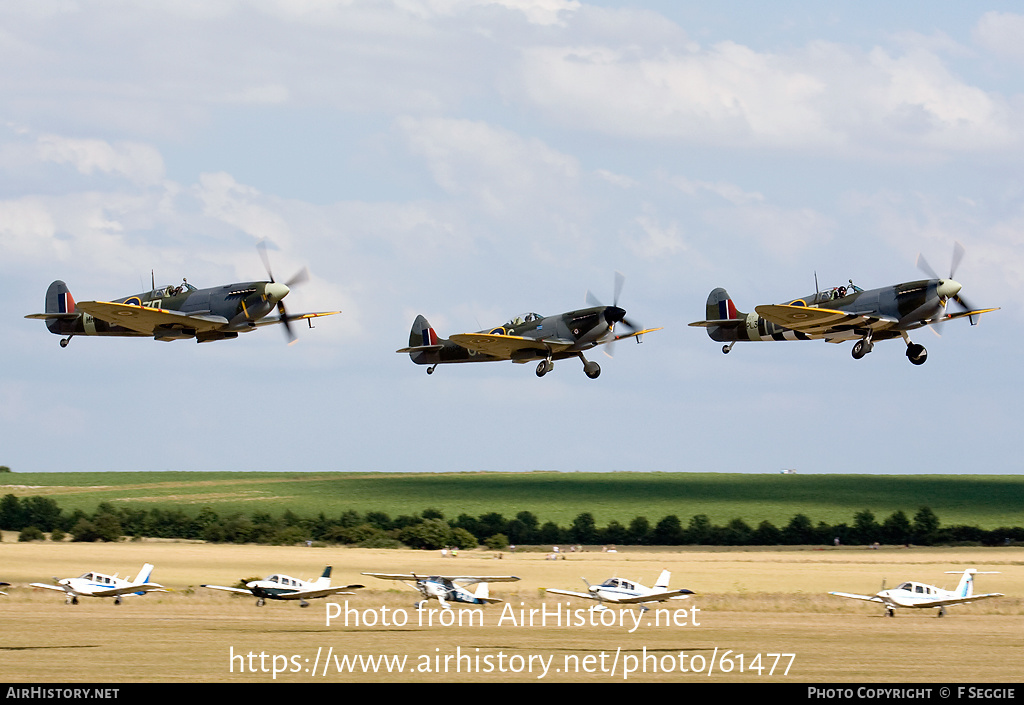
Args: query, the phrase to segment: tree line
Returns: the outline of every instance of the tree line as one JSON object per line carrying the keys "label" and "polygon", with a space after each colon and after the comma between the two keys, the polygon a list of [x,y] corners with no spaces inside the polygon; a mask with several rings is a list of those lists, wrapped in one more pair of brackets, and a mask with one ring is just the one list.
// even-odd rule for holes
{"label": "tree line", "polygon": [[224,516],[207,507],[192,516],[179,509],[143,508],[100,503],[92,514],[79,509],[66,514],[52,498],[36,496],[22,498],[9,494],[0,499],[0,529],[20,532],[19,540],[41,540],[49,533],[51,540],[114,541],[127,537],[196,539],[220,543],[294,544],[306,541],[372,547],[403,547],[435,549],[447,546],[469,549],[482,545],[499,551],[511,545],[552,545],[572,543],[586,545],[717,545],[728,546],[909,544],[922,545],[974,544],[999,545],[1024,541],[1024,527],[1005,527],[989,530],[963,525],[942,526],[936,514],[926,505],[909,518],[902,509],[879,521],[868,508],[855,514],[851,523],[816,522],[799,512],[782,527],[765,520],[753,527],[739,517],[719,526],[702,513],[690,517],[685,524],[677,515],[668,515],[653,523],[641,515],[624,524],[615,519],[600,527],[590,512],[579,513],[566,527],[551,521],[541,522],[534,513],[523,510],[510,519],[494,511],[475,516],[464,513],[450,519],[437,509],[425,509],[421,513],[391,517],[385,512],[348,510],[336,517],[302,517],[289,510],[278,516],[265,512],[234,513]]}

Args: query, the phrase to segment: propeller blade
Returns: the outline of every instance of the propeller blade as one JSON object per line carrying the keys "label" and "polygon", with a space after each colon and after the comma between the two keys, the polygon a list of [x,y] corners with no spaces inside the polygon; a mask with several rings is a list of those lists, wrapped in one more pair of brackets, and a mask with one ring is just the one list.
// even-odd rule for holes
{"label": "propeller blade", "polygon": [[614,291],[613,306],[618,306],[618,302],[624,283],[625,276],[621,272],[617,271],[615,272]]}
{"label": "propeller blade", "polygon": [[267,251],[266,240],[262,240],[257,243],[257,248],[262,260],[270,282],[274,282],[275,280],[272,273],[269,257]]}
{"label": "propeller blade", "polygon": [[929,264],[922,254],[919,254],[917,261],[917,267],[922,271],[928,275],[930,279],[942,279]]}
{"label": "propeller blade", "polygon": [[585,298],[588,304],[593,307],[603,307],[604,305],[601,301],[596,298],[589,290],[587,290]]}
{"label": "propeller blade", "polygon": [[291,327],[290,320],[287,315],[283,300],[282,300],[277,303],[277,308],[285,331],[285,335],[289,345],[293,343],[297,340],[296,336]]}
{"label": "propeller blade", "polygon": [[308,268],[304,267],[294,275],[285,284],[290,288],[307,282],[309,278]]}
{"label": "propeller blade", "polygon": [[959,242],[955,242],[953,256],[951,261],[950,274],[949,279],[955,279],[955,273],[961,262],[965,253],[965,249]]}

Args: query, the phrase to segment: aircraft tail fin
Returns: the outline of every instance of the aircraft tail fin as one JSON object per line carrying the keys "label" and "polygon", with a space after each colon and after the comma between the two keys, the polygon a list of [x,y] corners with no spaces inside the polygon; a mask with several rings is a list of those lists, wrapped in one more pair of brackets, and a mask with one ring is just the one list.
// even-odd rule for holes
{"label": "aircraft tail fin", "polygon": [[75,312],[75,302],[65,282],[58,280],[51,283],[46,292],[45,307],[45,313],[60,313],[62,314]]}
{"label": "aircraft tail fin", "polygon": [[489,583],[485,582],[480,582],[474,594],[477,598],[484,599],[489,599]]}
{"label": "aircraft tail fin", "polygon": [[707,320],[735,320],[742,317],[728,293],[724,288],[716,288],[709,295],[706,306],[706,316]]}
{"label": "aircraft tail fin", "polygon": [[398,350],[399,353],[408,353],[412,355],[419,353],[435,351],[440,350],[443,346],[435,331],[430,325],[427,319],[421,315],[417,315],[410,332],[409,346]]}
{"label": "aircraft tail fin", "polygon": [[670,580],[670,571],[666,569],[662,571],[656,583],[655,584],[654,588],[663,590],[667,590]]}
{"label": "aircraft tail fin", "polygon": [[329,585],[332,570],[332,566],[326,566],[322,574],[315,582],[315,584],[320,585]]}
{"label": "aircraft tail fin", "polygon": [[142,567],[134,582],[137,583],[145,583],[149,582],[151,576],[154,568],[153,564],[147,563]]}
{"label": "aircraft tail fin", "polygon": [[[974,593],[974,575],[979,574],[995,574],[999,571],[980,571],[970,568],[963,571],[959,582],[955,591],[956,595],[960,597],[971,597]],[[945,571],[949,574],[960,574],[962,571]]]}

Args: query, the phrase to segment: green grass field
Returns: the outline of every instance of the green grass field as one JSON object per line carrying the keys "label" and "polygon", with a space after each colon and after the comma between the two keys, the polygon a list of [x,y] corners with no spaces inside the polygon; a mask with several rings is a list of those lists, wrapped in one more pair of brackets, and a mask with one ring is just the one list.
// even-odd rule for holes
{"label": "green grass field", "polygon": [[1024,524],[1024,475],[809,475],[623,472],[613,473],[558,473],[554,472],[415,474],[370,473],[200,472],[70,473],[13,473],[0,475],[0,494],[51,496],[66,513],[78,509],[92,513],[100,502],[180,509],[193,514],[208,506],[219,514],[265,512],[276,515],[290,510],[301,516],[337,516],[346,510],[386,512],[393,517],[435,507],[450,517],[496,512],[510,518],[520,511],[531,511],[541,520],[566,525],[581,512],[591,512],[600,527],[613,520],[625,523],[638,515],[653,521],[674,513],[685,524],[692,515],[705,514],[717,525],[739,517],[753,526],[764,519],[781,526],[797,513],[806,514],[813,522],[852,523],[854,513],[869,508],[879,521],[900,509],[910,517],[923,505],[932,508],[944,526],[963,524],[987,529]]}

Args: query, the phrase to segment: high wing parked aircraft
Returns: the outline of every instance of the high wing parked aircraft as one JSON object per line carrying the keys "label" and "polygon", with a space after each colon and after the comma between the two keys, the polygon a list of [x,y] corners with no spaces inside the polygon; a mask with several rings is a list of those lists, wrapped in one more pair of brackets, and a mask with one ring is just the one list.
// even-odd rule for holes
{"label": "high wing parked aircraft", "polygon": [[[488,584],[492,582],[513,582],[521,579],[516,576],[476,576],[456,575],[438,576],[418,575],[414,573],[404,574],[374,573],[366,572],[362,574],[382,579],[402,581],[422,594],[424,600],[415,604],[418,608],[425,605],[427,600],[436,599],[443,608],[450,609],[450,601],[469,604],[487,604],[503,602],[499,599],[490,597]],[[463,586],[478,584],[476,592],[471,592]]]}
{"label": "high wing parked aircraft", "polygon": [[[999,571],[979,571],[973,568],[962,571],[962,576],[956,589],[951,591],[923,583],[907,581],[892,589],[885,589],[884,583],[881,591],[872,596],[841,592],[830,592],[831,595],[883,604],[886,610],[886,616],[895,617],[895,608],[938,608],[938,617],[944,616],[946,607],[950,605],[965,604],[982,599],[1004,596],[1002,593],[975,594],[973,576],[979,574],[995,574]],[[946,571],[947,574],[961,574],[961,571]]]}
{"label": "high wing parked aircraft", "polygon": [[[525,313],[511,319],[503,325],[472,333],[452,335],[449,339],[439,338],[424,316],[417,316],[412,326],[408,347],[398,349],[397,353],[408,353],[415,364],[428,365],[427,373],[432,374],[438,364],[495,361],[511,361],[517,363],[538,362],[536,373],[539,378],[552,370],[554,361],[576,357],[582,361],[585,374],[595,380],[602,372],[598,363],[585,359],[584,352],[595,347],[627,338],[635,338],[639,344],[645,333],[661,329],[644,329],[627,319],[625,310],[617,306],[623,280],[617,272],[613,306],[605,306],[588,293],[590,307],[547,317],[536,313]],[[622,323],[630,332],[622,334],[615,334],[616,323]]]}
{"label": "high wing parked aircraft", "polygon": [[282,574],[273,574],[262,580],[250,581],[242,588],[205,584],[200,586],[212,589],[257,596],[256,606],[263,606],[266,600],[298,600],[301,607],[309,607],[308,599],[324,598],[335,594],[355,594],[351,590],[362,588],[365,586],[355,584],[351,585],[331,586],[330,578],[332,567],[327,565],[318,580],[305,581]]}
{"label": "high wing parked aircraft", "polygon": [[669,600],[686,599],[688,595],[694,594],[690,589],[669,589],[670,574],[669,570],[663,570],[653,588],[649,588],[637,582],[614,577],[610,578],[598,585],[592,585],[584,579],[588,589],[586,593],[565,590],[554,588],[545,588],[547,593],[577,597],[596,601],[600,603],[594,609],[606,609],[605,604],[633,606],[639,604],[644,611],[648,610],[647,604]]}
{"label": "high wing parked aircraft", "polygon": [[[705,327],[712,340],[726,343],[722,352],[729,353],[736,341],[801,340],[822,339],[833,344],[855,339],[851,355],[858,360],[871,351],[876,341],[902,337],[907,346],[906,354],[912,364],[921,365],[927,360],[927,350],[920,344],[911,341],[909,332],[927,325],[936,325],[936,332],[943,322],[965,317],[975,326],[980,315],[999,308],[974,309],[959,295],[963,285],[952,279],[965,251],[957,242],[949,278],[940,278],[921,256],[917,264],[931,278],[868,290],[853,285],[835,287],[780,304],[756,306],[753,313],[740,313],[724,288],[715,288],[709,296],[706,307],[706,320],[690,323],[691,326]],[[946,308],[949,301],[957,303],[963,310],[948,314]]]}
{"label": "high wing parked aircraft", "polygon": [[[74,336],[150,337],[162,341],[194,338],[198,343],[238,337],[239,333],[248,332],[265,325],[282,324],[289,343],[295,339],[290,322],[305,319],[311,328],[313,318],[336,314],[340,311],[287,314],[283,300],[293,287],[309,279],[305,267],[284,284],[275,281],[263,245],[259,250],[267,270],[269,281],[248,281],[203,289],[199,289],[183,280],[182,284],[157,287],[153,281],[152,290],[111,301],[94,301],[76,302],[64,281],[54,281],[47,290],[44,313],[29,314],[25,318],[43,320],[52,333],[64,336],[59,343],[65,348]],[[268,316],[276,307],[277,316]]]}
{"label": "high wing parked aircraft", "polygon": [[66,603],[77,605],[79,597],[114,597],[114,605],[120,605],[122,596],[141,595],[154,591],[163,592],[167,590],[161,585],[150,581],[154,565],[146,563],[134,581],[129,578],[118,578],[116,574],[112,576],[92,571],[75,578],[53,579],[56,584],[32,583],[30,586],[64,592],[66,596]]}

